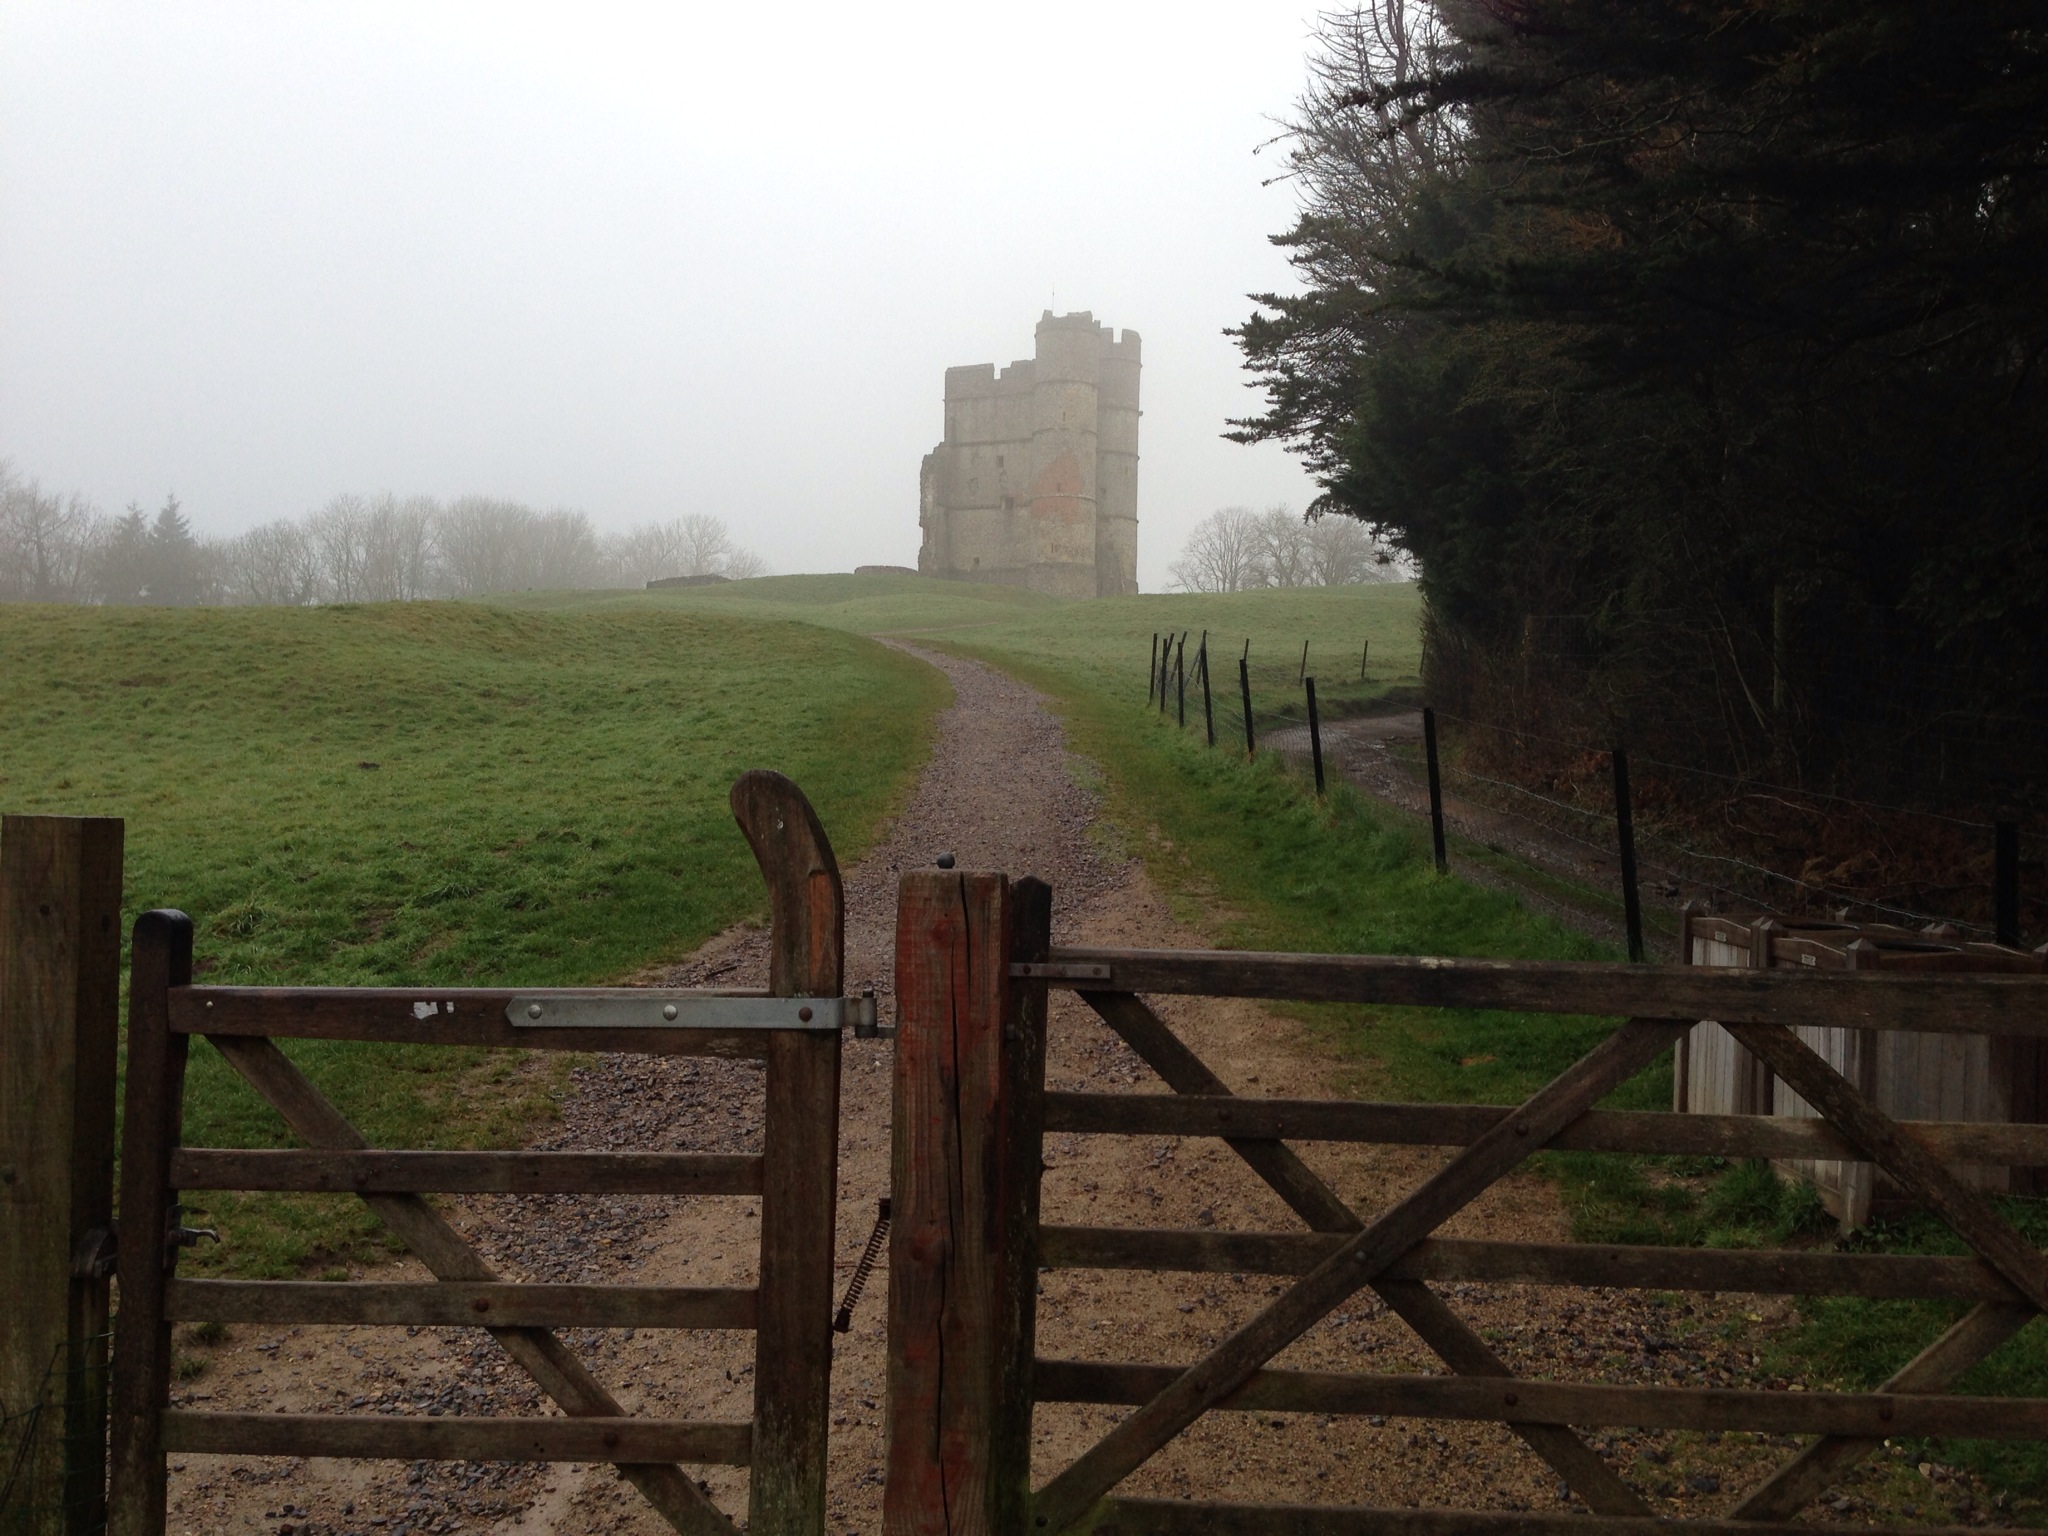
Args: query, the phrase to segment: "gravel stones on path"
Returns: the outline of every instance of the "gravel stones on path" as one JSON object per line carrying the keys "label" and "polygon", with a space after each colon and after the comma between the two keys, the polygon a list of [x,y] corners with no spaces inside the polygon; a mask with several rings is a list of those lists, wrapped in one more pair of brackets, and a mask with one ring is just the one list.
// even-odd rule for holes
{"label": "gravel stones on path", "polygon": [[[1053,717],[1030,689],[984,666],[903,646],[950,678],[956,699],[939,717],[933,756],[892,827],[846,874],[848,990],[873,986],[888,1022],[898,878],[951,852],[960,868],[1038,875],[1053,886],[1056,939],[1132,947],[1202,944],[1206,936],[1178,924],[1139,864],[1111,855],[1094,833],[1099,808]],[[667,1528],[607,1466],[508,1467],[189,1457],[173,1472],[172,1531],[324,1536],[661,1532]],[[1499,1425],[1213,1413],[1126,1483],[1129,1493],[1257,1500],[1556,1508],[1568,1503],[1550,1471]],[[180,1341],[206,1367],[175,1398],[207,1408],[422,1413],[550,1412],[497,1344],[473,1329],[235,1330],[225,1342]],[[493,1197],[459,1202],[452,1216],[508,1279],[706,1285],[753,1283],[759,1203],[749,1198]],[[1783,1309],[1759,1298],[1671,1298],[1507,1286],[1447,1286],[1446,1297],[1520,1371],[1578,1379],[1736,1382],[1756,1369],[1744,1326]],[[1046,1143],[1045,1219],[1113,1225],[1286,1230],[1299,1224],[1217,1141],[1058,1135]],[[581,1067],[536,1148],[758,1151],[763,1089],[758,1065],[707,1058],[605,1057]],[[1062,1271],[1042,1276],[1038,1348],[1048,1356],[1162,1362],[1197,1358],[1283,1288],[1271,1277]],[[564,1336],[630,1412],[685,1418],[745,1419],[752,1404],[751,1333],[570,1330]],[[1348,1069],[1302,1025],[1241,1001],[1166,998],[1158,1011],[1238,1093],[1310,1098],[1344,1093]],[[834,1339],[828,1531],[880,1532],[886,1265],[872,1277],[850,1332]],[[890,1042],[846,1040],[844,1052],[836,1293],[853,1270],[889,1181]],[[1615,1433],[1600,1444],[1663,1513],[1708,1513],[1784,1450],[1760,1437],[1733,1447]],[[1429,1353],[1366,1292],[1313,1330],[1278,1361],[1305,1370],[1436,1371]],[[1150,1071],[1070,993],[1054,993],[1047,1081],[1055,1088],[1163,1092]],[[1411,1148],[1312,1145],[1303,1155],[1368,1218],[1441,1166],[1445,1153]],[[1570,1227],[1551,1183],[1526,1174],[1503,1181],[1446,1227],[1446,1234],[1553,1242]],[[741,927],[646,981],[674,985],[766,983],[767,934]],[[1094,1441],[1123,1410],[1053,1403],[1036,1416],[1033,1472],[1043,1481]],[[745,1511],[745,1473],[699,1468],[705,1486],[727,1511]],[[405,1259],[374,1272],[381,1279],[424,1277]],[[1847,1496],[1814,1512],[1823,1520],[1864,1507]]]}

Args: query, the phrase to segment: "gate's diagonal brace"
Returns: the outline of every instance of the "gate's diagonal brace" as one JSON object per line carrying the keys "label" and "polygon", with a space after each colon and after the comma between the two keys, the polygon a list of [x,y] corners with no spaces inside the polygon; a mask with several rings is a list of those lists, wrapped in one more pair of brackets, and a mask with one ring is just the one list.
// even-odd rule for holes
{"label": "gate's diagonal brace", "polygon": [[2037,1250],[1981,1196],[1962,1185],[1918,1139],[1902,1128],[1783,1025],[1733,1025],[1726,1028],[1785,1081],[1835,1129],[1937,1215],[2039,1310],[2048,1310],[2048,1265]]}
{"label": "gate's diagonal brace", "polygon": [[1602,1098],[1633,1076],[1693,1025],[1691,1020],[1631,1020],[1519,1107],[1515,1113],[1453,1157],[1446,1166],[1358,1234],[1154,1398],[1131,1414],[1046,1486],[1034,1502],[1036,1527],[1054,1536],[1086,1518],[1100,1499],[1186,1427],[1339,1305]]}
{"label": "gate's diagonal brace", "polygon": [[[1974,1308],[1883,1384],[1879,1390],[1904,1394],[1943,1393],[1972,1367],[2009,1339],[2035,1315],[2032,1308],[2018,1304],[1982,1303]],[[1788,1521],[1850,1468],[1881,1446],[1881,1439],[1827,1434],[1811,1442],[1731,1510],[1728,1518],[1755,1521]]]}
{"label": "gate's diagonal brace", "polygon": [[[2048,1310],[2048,1269],[2041,1254],[1980,1195],[1962,1185],[1928,1149],[1784,1026],[1724,1026],[1815,1109],[1822,1118],[1951,1226],[1973,1250],[2033,1303],[2032,1307],[1987,1303],[1974,1309],[1886,1383],[1887,1391],[1940,1392],[2014,1334],[2039,1310]],[[1824,1437],[1805,1448],[1732,1511],[1733,1517],[1755,1521],[1788,1518],[1879,1442],[1851,1437]]]}
{"label": "gate's diagonal brace", "polygon": [[[221,1036],[208,1039],[283,1117],[292,1130],[315,1148],[363,1151],[369,1144],[342,1114],[267,1037]],[[548,1328],[489,1328],[489,1332],[553,1400],[570,1416],[619,1416],[624,1410],[569,1349]],[[499,1278],[460,1234],[416,1194],[361,1195],[363,1200],[440,1280],[489,1281]],[[617,1467],[677,1531],[687,1536],[736,1536],[735,1528],[682,1469],[667,1463],[626,1463]]]}
{"label": "gate's diagonal brace", "polygon": [[[1128,993],[1083,991],[1080,996],[1176,1093],[1228,1095],[1233,1092],[1140,998]],[[1390,1280],[1374,1283],[1374,1291],[1456,1374],[1508,1378],[1514,1372],[1482,1338],[1423,1282]],[[1292,1149],[1279,1139],[1236,1137],[1225,1141],[1314,1231],[1340,1234],[1362,1230],[1364,1224],[1342,1199]],[[1651,1511],[1599,1454],[1567,1426],[1508,1423],[1508,1427],[1546,1461],[1595,1512],[1606,1515],[1649,1515]]]}

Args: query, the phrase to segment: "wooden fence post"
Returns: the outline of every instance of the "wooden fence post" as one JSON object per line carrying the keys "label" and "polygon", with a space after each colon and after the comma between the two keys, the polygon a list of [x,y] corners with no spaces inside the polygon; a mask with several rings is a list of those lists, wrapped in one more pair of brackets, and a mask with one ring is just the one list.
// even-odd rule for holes
{"label": "wooden fence post", "polygon": [[12,1485],[11,1507],[0,1510],[10,1532],[44,1536],[100,1530],[104,1517],[107,1324],[112,1221],[123,824],[118,818],[0,817],[0,1291],[8,1311],[0,1329],[0,1414],[13,1421],[13,1433],[0,1442],[0,1483]]}
{"label": "wooden fence post", "polygon": [[[755,1401],[748,1530],[758,1536],[813,1536],[824,1529],[837,1181],[836,1164],[841,1043],[838,1033],[777,1032],[770,1036],[767,1060]],[[843,989],[843,885],[828,839],[812,807],[795,785],[780,774],[755,770],[735,781],[729,801],[768,885],[773,923],[769,989],[774,996],[839,996]]]}
{"label": "wooden fence post", "polygon": [[[1017,1536],[997,1523],[1023,1504],[1011,1487],[1017,1407],[1001,1400],[1016,1384],[1003,1373],[1012,1353],[998,1346],[1013,1299],[997,1217],[1002,1195],[990,1177],[1017,1122],[1005,1123],[1003,1026],[1011,1007],[1012,895],[1005,875],[922,870],[904,875],[900,887],[896,950],[898,1017],[894,1088],[884,1531],[889,1536],[947,1536],[968,1531]],[[995,1453],[998,1431],[1005,1428],[1003,1455]]]}
{"label": "wooden fence post", "polygon": [[1155,630],[1152,637],[1151,656],[1148,662],[1148,705],[1152,700],[1156,684],[1159,635]]}

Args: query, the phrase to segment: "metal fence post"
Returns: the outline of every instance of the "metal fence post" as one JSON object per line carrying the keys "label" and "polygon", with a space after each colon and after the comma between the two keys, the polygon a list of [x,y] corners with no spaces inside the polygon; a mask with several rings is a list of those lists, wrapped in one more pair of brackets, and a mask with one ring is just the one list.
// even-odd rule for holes
{"label": "metal fence post", "polygon": [[1314,677],[1304,676],[1316,791],[1319,796],[1325,792],[1325,782],[1323,760]]}
{"label": "metal fence post", "polygon": [[100,1530],[104,1522],[107,1335],[112,1223],[123,823],[119,818],[0,817],[0,1286],[8,1311],[0,1330],[0,1414],[14,1423],[0,1445],[0,1484],[12,1489],[0,1518],[8,1531],[40,1536]]}
{"label": "metal fence post", "polygon": [[1423,711],[1424,739],[1434,858],[1438,874],[1447,874],[1447,861],[1444,820],[1435,711],[1427,705]]}
{"label": "metal fence post", "polygon": [[1256,751],[1251,695],[1248,676],[1248,641],[1247,652],[1240,660],[1239,666],[1245,738],[1248,761],[1255,759]]}
{"label": "metal fence post", "polygon": [[1619,856],[1629,959],[1640,963],[1645,957],[1632,820],[1631,794],[1626,751],[1617,746],[1612,753],[1613,780]]}
{"label": "metal fence post", "polygon": [[2020,941],[2018,846],[2018,827],[2014,821],[1998,821],[1995,826],[1994,897],[1995,940],[2000,944],[2017,947]]}
{"label": "metal fence post", "polygon": [[1207,744],[1212,749],[1215,745],[1215,736],[1209,666],[1207,658],[1207,635],[1205,630],[1197,658],[1202,684],[1203,706]]}

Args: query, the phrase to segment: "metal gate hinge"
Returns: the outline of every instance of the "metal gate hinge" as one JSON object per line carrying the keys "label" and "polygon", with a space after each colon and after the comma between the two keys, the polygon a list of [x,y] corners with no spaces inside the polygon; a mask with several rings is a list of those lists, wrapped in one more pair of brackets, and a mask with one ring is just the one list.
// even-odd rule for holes
{"label": "metal gate hinge", "polygon": [[514,996],[504,1012],[512,1025],[525,1028],[756,1030],[835,1032],[850,1023],[857,1033],[874,1019],[873,998],[728,996],[676,990],[634,989],[610,994],[537,993]]}
{"label": "metal gate hinge", "polygon": [[118,1264],[118,1236],[116,1227],[112,1224],[106,1227],[94,1227],[85,1232],[74,1249],[71,1265],[71,1276],[76,1279],[101,1279],[115,1272]]}

